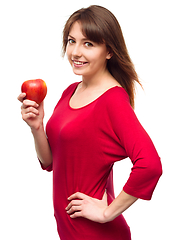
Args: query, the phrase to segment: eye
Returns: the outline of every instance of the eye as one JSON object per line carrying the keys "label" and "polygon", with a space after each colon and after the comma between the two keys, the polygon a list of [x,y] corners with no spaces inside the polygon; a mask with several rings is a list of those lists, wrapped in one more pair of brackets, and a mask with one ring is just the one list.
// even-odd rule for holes
{"label": "eye", "polygon": [[68,39],[68,43],[71,44],[75,43],[76,42],[72,39]]}
{"label": "eye", "polygon": [[89,42],[85,42],[85,46],[90,47],[94,46],[93,45],[93,44]]}

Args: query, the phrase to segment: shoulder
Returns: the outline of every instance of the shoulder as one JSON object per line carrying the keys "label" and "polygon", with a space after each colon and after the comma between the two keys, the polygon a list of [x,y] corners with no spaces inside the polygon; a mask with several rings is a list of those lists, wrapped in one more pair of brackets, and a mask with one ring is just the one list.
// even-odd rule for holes
{"label": "shoulder", "polygon": [[116,86],[116,87],[111,88],[104,93],[102,100],[104,102],[108,109],[112,109],[112,110],[116,108],[129,107],[131,108],[130,101],[129,97],[127,93],[123,87]]}
{"label": "shoulder", "polygon": [[128,95],[124,88],[120,87],[116,87],[114,88],[113,88],[108,91],[107,92],[102,99],[102,104],[100,101],[100,104],[98,112],[107,120],[107,123],[110,123],[112,127],[116,133],[119,137],[119,139],[121,139],[123,135],[121,134],[123,133],[125,137],[131,130],[136,131],[137,129],[141,129],[141,125],[130,103],[130,100]]}
{"label": "shoulder", "polygon": [[97,112],[103,115],[104,112],[104,117],[110,119],[111,122],[116,122],[118,127],[119,125],[120,127],[121,122],[125,121],[127,123],[133,119],[133,121],[136,117],[135,113],[130,103],[130,100],[128,95],[124,88],[120,87],[116,87],[109,89],[103,96],[100,100],[98,106],[98,110]]}
{"label": "shoulder", "polygon": [[74,83],[73,83],[66,88],[63,92],[60,99],[59,100],[54,109],[55,110],[59,104],[60,103],[67,97],[70,95],[72,95],[75,90],[80,82],[76,82]]}
{"label": "shoulder", "polygon": [[73,83],[70,85],[63,91],[61,99],[63,97],[65,97],[71,93],[73,93],[77,87],[80,82],[77,82]]}

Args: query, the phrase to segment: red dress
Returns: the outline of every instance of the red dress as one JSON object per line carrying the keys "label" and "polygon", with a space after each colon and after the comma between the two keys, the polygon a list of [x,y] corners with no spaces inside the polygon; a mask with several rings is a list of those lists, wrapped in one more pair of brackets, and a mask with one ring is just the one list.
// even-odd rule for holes
{"label": "red dress", "polygon": [[112,202],[114,198],[113,179],[112,168],[115,162],[128,157],[132,160],[133,166],[129,177],[123,189],[127,193],[138,198],[149,200],[162,173],[162,169],[160,159],[154,146],[149,136],[139,122],[130,104],[128,95],[124,89],[120,87],[113,87],[107,91],[90,104],[78,109],[70,108],[69,101],[79,83],[74,83],[65,90],[61,98],[55,108],[53,114],[47,124],[46,131],[53,157],[53,163],[45,170],[50,171],[53,169],[53,198],[55,215],[59,235],[62,240],[131,240],[130,230],[125,220],[122,215],[110,222],[102,224],[91,221],[84,218],[71,219],[64,209],[69,203],[67,199],[70,195],[78,191],[101,200],[106,188],[108,199],[108,205]]}

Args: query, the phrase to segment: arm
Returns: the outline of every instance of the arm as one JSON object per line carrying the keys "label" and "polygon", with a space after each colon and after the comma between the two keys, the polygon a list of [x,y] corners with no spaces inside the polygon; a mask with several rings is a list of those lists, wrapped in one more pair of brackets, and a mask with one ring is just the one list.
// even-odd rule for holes
{"label": "arm", "polygon": [[44,168],[48,167],[52,162],[52,156],[48,141],[44,130],[43,123],[44,114],[43,101],[39,106],[36,102],[28,100],[24,100],[24,99],[26,95],[25,93],[21,93],[18,98],[19,101],[22,102],[21,111],[22,117],[25,122],[29,125],[34,138],[37,155]]}
{"label": "arm", "polygon": [[52,155],[48,141],[45,133],[44,128],[42,125],[40,128],[36,130],[37,129],[31,129],[34,139],[36,152],[39,159],[42,164],[43,168],[46,169],[50,164],[51,166],[52,160]]}
{"label": "arm", "polygon": [[111,221],[117,217],[121,214],[133,204],[138,198],[132,196],[128,194],[123,191],[118,195],[118,196],[105,210],[103,214],[106,222]]}
{"label": "arm", "polygon": [[89,220],[101,223],[105,223],[113,220],[121,214],[133,204],[137,199],[137,198],[130,195],[122,191],[116,199],[108,206],[106,192],[104,195],[102,199],[103,200],[97,200],[99,199],[92,198],[82,193],[78,192],[70,196],[68,199],[70,202],[66,208],[67,213],[69,214],[71,218],[83,217],[89,219]]}
{"label": "arm", "polygon": [[[130,173],[129,177],[126,183],[123,188],[124,192],[137,198],[140,198],[146,200],[151,200],[153,192],[162,173],[162,167],[161,163],[160,158],[153,143],[151,139],[139,121],[135,113],[131,107],[128,96],[124,90],[119,88],[119,93],[117,90],[117,97],[115,106],[109,109],[109,116],[110,116],[114,131],[118,137],[119,144],[123,147],[127,156],[131,159],[133,166]],[[110,110],[113,109],[114,111]]]}

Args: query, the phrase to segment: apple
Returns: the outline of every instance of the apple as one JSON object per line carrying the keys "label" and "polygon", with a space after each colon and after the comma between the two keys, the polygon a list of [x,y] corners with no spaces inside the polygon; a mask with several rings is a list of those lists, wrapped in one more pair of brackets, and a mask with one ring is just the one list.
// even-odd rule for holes
{"label": "apple", "polygon": [[43,101],[47,93],[47,87],[45,82],[41,79],[35,79],[31,80],[28,80],[24,82],[23,83],[21,87],[21,91],[25,93],[26,93],[26,95],[25,99],[27,99],[37,102],[39,104]]}

